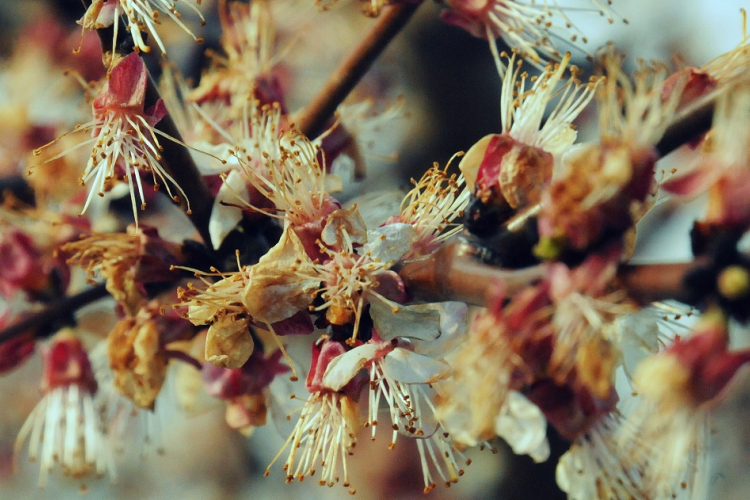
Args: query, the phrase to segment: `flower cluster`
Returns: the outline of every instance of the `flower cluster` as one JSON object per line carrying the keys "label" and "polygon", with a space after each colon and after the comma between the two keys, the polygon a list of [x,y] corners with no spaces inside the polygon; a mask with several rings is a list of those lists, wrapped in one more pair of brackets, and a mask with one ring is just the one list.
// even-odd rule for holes
{"label": "flower cluster", "polygon": [[[147,32],[164,54],[170,38],[159,24],[163,14],[199,41],[170,0],[98,0],[90,3],[79,24],[100,34],[104,48],[102,68],[78,79],[102,77],[83,86],[80,98],[90,100],[91,120],[72,126],[79,116],[52,116],[43,126],[23,107],[5,151],[24,145],[33,155],[0,162],[0,375],[14,372],[39,352],[43,368],[40,400],[18,432],[13,455],[40,461],[39,485],[45,486],[56,471],[79,479],[116,473],[114,451],[131,439],[126,423],[132,415],[150,416],[170,401],[161,394],[172,392],[184,410],[197,414],[203,406],[221,406],[227,426],[247,437],[272,420],[288,422],[280,449],[264,471],[270,477],[279,463],[287,483],[313,477],[321,485],[360,489],[353,459],[362,435],[388,435],[383,452],[414,459],[400,474],[427,494],[441,484],[449,488],[468,472],[473,448],[491,448],[501,438],[514,453],[542,463],[555,456],[554,443],[565,439],[571,446],[558,460],[555,480],[570,499],[675,498],[701,495],[714,416],[739,371],[750,361],[750,349],[737,347],[735,328],[750,321],[750,260],[742,241],[750,227],[750,129],[749,38],[699,68],[638,60],[634,72],[627,72],[624,55],[610,44],[596,51],[591,75],[553,45],[553,38],[587,39],[569,17],[578,7],[553,0],[447,0],[441,18],[489,41],[498,71],[499,127],[441,166],[436,162],[405,190],[376,193],[366,190],[367,135],[385,132],[411,103],[402,97],[392,102],[388,78],[376,78],[344,103],[348,92],[420,2],[357,1],[367,16],[382,16],[309,105],[293,112],[295,85],[308,85],[291,54],[299,29],[286,29],[270,1],[218,1],[220,36],[198,83],[183,77],[175,65],[164,65],[158,87],[147,70]],[[708,199],[690,234],[694,263],[639,265],[630,262],[637,230],[647,212],[665,198],[677,203],[703,195]],[[597,104],[598,134],[583,143],[578,129]],[[185,217],[154,197],[163,185],[171,201],[182,202],[194,229],[184,229]],[[584,0],[581,5],[615,22],[611,2]],[[684,166],[667,170],[662,158],[683,144]],[[68,183],[71,171],[87,192]],[[104,308],[83,308],[107,296]],[[183,2],[203,19],[198,4]],[[498,50],[499,37],[511,48]]]}

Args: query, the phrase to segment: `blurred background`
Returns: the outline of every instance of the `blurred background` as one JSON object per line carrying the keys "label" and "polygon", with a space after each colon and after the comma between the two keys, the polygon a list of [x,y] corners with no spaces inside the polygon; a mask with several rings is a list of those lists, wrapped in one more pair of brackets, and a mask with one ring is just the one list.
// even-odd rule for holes
{"label": "blurred background", "polygon": [[[486,42],[439,21],[440,5],[427,0],[411,23],[383,55],[356,93],[362,95],[381,94],[394,101],[398,95],[405,98],[403,117],[367,132],[367,179],[348,188],[350,196],[385,188],[404,187],[434,162],[444,164],[456,151],[464,151],[486,134],[500,131],[499,79]],[[267,479],[262,474],[284,441],[271,423],[247,439],[225,426],[223,403],[206,403],[190,412],[179,410],[174,390],[169,381],[152,418],[132,417],[122,455],[117,457],[117,481],[113,485],[108,478],[86,482],[87,498],[127,499],[348,498],[345,487],[321,488],[313,481],[284,485],[280,465],[275,465]],[[570,14],[576,24],[587,34],[589,41],[582,50],[570,47],[578,66],[587,69],[586,55],[610,39],[627,54],[631,67],[639,57],[669,59],[678,54],[686,63],[699,66],[736,45],[743,35],[740,8],[750,5],[740,0],[617,0],[614,7],[620,17],[611,25],[596,13],[584,10]],[[24,69],[14,58],[23,58],[30,24],[43,22],[70,30],[63,38],[77,41],[80,32],[75,24],[84,11],[80,0],[0,0],[0,118],[13,106],[28,106],[33,114],[67,113],[66,108],[34,107],[33,102],[48,99],[53,89],[50,84],[66,68],[61,60],[46,68]],[[291,7],[280,8],[277,15],[281,28],[294,36],[283,60],[293,74],[288,108],[300,109],[315,92],[344,53],[373,21],[359,14],[359,6],[340,0],[338,8],[318,15],[310,0],[296,0]],[[79,498],[81,483],[69,478],[52,477],[44,491],[37,488],[38,465],[19,460],[17,473],[13,473],[13,442],[25,419],[39,399],[39,358],[0,379],[0,500]],[[503,443],[496,443],[499,452],[470,452],[473,462],[459,483],[448,489],[437,487],[430,498],[461,498],[548,499],[565,498],[554,483],[554,465],[568,445],[551,435],[553,454],[547,463],[536,465],[526,457],[514,457]],[[717,412],[709,480],[711,498],[745,499],[750,489],[750,431],[750,391],[742,391],[749,374],[744,372],[733,388],[733,395]],[[358,499],[421,498],[423,488],[416,450],[402,439],[394,451],[388,450],[386,432],[373,443],[364,434],[349,462]],[[635,260],[677,261],[689,259],[688,231],[701,199],[679,210],[666,203],[647,217],[641,230]],[[170,58],[196,81],[205,62],[204,49],[218,48],[219,28],[213,0],[203,0],[201,8],[208,22],[204,28],[194,27],[207,42],[198,46],[166,20],[159,31],[169,46]],[[21,146],[12,140],[12,123],[0,122],[0,165]],[[581,139],[596,137],[595,114],[581,117]],[[90,310],[85,323],[94,328],[107,318],[96,310]],[[158,73],[159,55],[151,54],[150,68]],[[305,356],[303,346],[292,346],[293,355]],[[681,161],[679,153],[671,161]]]}

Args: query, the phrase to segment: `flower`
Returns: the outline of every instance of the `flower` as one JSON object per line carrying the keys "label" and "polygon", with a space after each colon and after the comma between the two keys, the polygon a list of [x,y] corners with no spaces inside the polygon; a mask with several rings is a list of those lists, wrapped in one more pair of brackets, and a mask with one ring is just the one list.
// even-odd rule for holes
{"label": "flower", "polygon": [[623,57],[609,45],[601,55],[600,63],[607,76],[605,83],[598,88],[597,99],[600,110],[600,142],[583,144],[571,149],[556,166],[550,183],[545,188],[541,198],[541,209],[538,220],[540,242],[534,252],[543,259],[555,259],[565,250],[582,251],[603,238],[614,239],[632,228],[636,219],[644,214],[648,205],[648,196],[654,184],[654,165],[659,156],[653,147],[661,138],[675,114],[687,76],[672,84],[676,90],[664,101],[662,89],[669,72],[664,64],[640,62],[633,81],[622,72]]}
{"label": "flower", "polygon": [[371,300],[371,312],[375,326],[369,341],[333,358],[326,369],[322,381],[324,387],[337,391],[347,387],[364,368],[369,372],[369,419],[364,425],[371,428],[374,441],[379,419],[380,400],[387,402],[393,431],[389,448],[394,449],[399,434],[415,439],[420,457],[426,493],[435,487],[433,467],[446,485],[454,484],[464,472],[459,462],[470,463],[455,445],[449,433],[445,432],[441,423],[435,419],[434,393],[430,385],[447,378],[450,367],[440,358],[455,345],[456,341],[463,333],[463,320],[467,307],[460,303],[431,304],[399,307],[394,310],[382,308],[386,300]]}
{"label": "flower", "polygon": [[154,283],[176,281],[180,275],[171,267],[183,260],[184,256],[180,245],[161,239],[155,227],[130,225],[125,233],[103,234],[93,233],[87,236],[84,235],[77,241],[67,243],[60,248],[61,253],[69,256],[65,262],[83,267],[91,281],[97,274],[106,279],[107,290],[124,308],[129,315],[134,316],[141,308],[146,298],[144,285]]}
{"label": "flower", "polygon": [[646,498],[664,498],[650,496],[644,485],[643,477],[646,473],[645,465],[623,459],[621,446],[617,439],[616,433],[622,424],[622,418],[616,412],[604,417],[585,434],[574,442],[571,447],[560,459],[556,468],[556,481],[561,490],[568,494],[568,498],[572,500],[595,499]]}
{"label": "flower", "polygon": [[428,254],[435,250],[442,242],[461,231],[463,225],[454,223],[456,219],[461,218],[469,202],[470,193],[464,185],[464,176],[447,175],[448,164],[443,170],[436,164],[427,171],[418,182],[412,180],[414,187],[404,198],[401,204],[400,215],[396,218],[400,222],[412,225],[416,234],[412,248],[407,252],[403,258],[415,257]]}
{"label": "flower", "polygon": [[41,487],[46,486],[48,475],[53,471],[55,464],[59,464],[63,474],[75,477],[83,477],[94,473],[101,475],[108,471],[114,476],[114,468],[103,431],[103,426],[94,405],[94,397],[98,387],[86,352],[80,340],[67,329],[55,336],[49,345],[43,348],[44,371],[42,386],[43,397],[24,423],[15,442],[14,452],[17,457],[23,444],[29,437],[29,460],[35,461],[39,458],[41,467],[39,481]]}
{"label": "flower", "polygon": [[[519,50],[522,57],[527,58],[536,63],[546,60],[560,58],[560,53],[552,43],[551,38],[570,38],[574,43],[582,33],[567,16],[566,10],[577,10],[577,7],[559,5],[557,0],[545,0],[541,2],[518,0],[447,0],[447,7],[440,15],[445,22],[464,28],[474,36],[489,40],[497,66],[502,75],[505,67],[498,55],[496,40],[500,36],[510,46]],[[610,0],[606,5],[598,0],[585,0],[590,4],[612,23],[614,14],[609,6]],[[582,36],[583,43],[587,41],[586,37]]]}
{"label": "flower", "polygon": [[644,482],[652,497],[664,497],[685,489],[692,490],[698,481],[708,437],[712,408],[720,401],[725,390],[739,369],[750,361],[750,350],[730,351],[727,320],[721,312],[709,309],[695,326],[693,335],[686,339],[677,339],[663,351],[645,359],[639,364],[633,377],[634,390],[643,398],[630,415],[618,438],[629,452],[628,456],[639,457],[647,463]]}
{"label": "flower", "polygon": [[190,92],[189,100],[201,104],[216,101],[220,101],[228,105],[222,108],[227,119],[241,119],[243,106],[248,99],[258,100],[264,105],[277,104],[283,108],[284,93],[280,80],[274,70],[280,56],[274,55],[276,32],[269,0],[258,0],[248,4],[237,2],[223,2],[219,8],[219,17],[222,30],[221,45],[226,55],[210,53],[211,61],[210,70],[202,75],[199,86]]}
{"label": "flower", "polygon": [[263,105],[257,100],[244,102],[242,119],[238,121],[228,130],[223,129],[200,108],[194,108],[203,118],[210,123],[224,141],[215,144],[199,141],[195,145],[198,149],[210,153],[220,160],[216,162],[202,162],[200,171],[204,175],[220,174],[223,182],[216,195],[209,223],[209,230],[214,248],[218,249],[223,240],[242,218],[243,213],[240,209],[244,206],[265,215],[278,216],[269,212],[269,202],[253,183],[268,176],[266,165],[271,159],[278,160],[281,155],[279,136],[281,132],[282,116],[279,104]]}
{"label": "flower", "polygon": [[746,85],[739,85],[719,97],[714,114],[712,129],[703,143],[701,157],[691,168],[672,176],[660,184],[663,190],[685,198],[692,198],[706,192],[710,193],[702,224],[710,226],[719,226],[729,229],[746,230],[750,225],[750,207],[747,187],[750,180],[750,149],[746,146],[750,137],[737,135],[747,130],[748,119],[746,111],[750,103],[750,92]]}
{"label": "flower", "polygon": [[[467,186],[485,203],[497,196],[494,192],[499,189],[502,199],[513,209],[523,208],[538,203],[545,185],[551,180],[555,163],[568,151],[575,141],[577,134],[572,122],[585,108],[594,96],[596,88],[602,82],[602,78],[592,78],[588,84],[581,84],[578,78],[578,70],[574,65],[570,69],[571,76],[562,86],[558,85],[565,74],[571,55],[567,52],[559,64],[548,65],[539,77],[530,79],[534,84],[527,90],[528,74],[522,70],[522,61],[516,59],[514,51],[508,59],[508,66],[514,70],[503,76],[501,99],[501,133],[486,136],[471,147],[458,166],[466,177]],[[548,108],[553,101],[556,103],[546,120],[542,123]]]}
{"label": "flower", "polygon": [[159,308],[154,305],[141,309],[135,317],[128,317],[118,322],[107,338],[108,356],[113,376],[113,386],[141,408],[152,409],[166,377],[168,359],[165,346],[168,336],[179,336],[179,330],[189,330],[190,324],[179,318],[174,318],[170,321],[169,317],[159,315]]}
{"label": "flower", "polygon": [[[261,325],[275,333],[274,324],[278,327],[290,322],[297,329],[296,333],[311,333],[313,328],[311,321],[297,321],[297,314],[308,309],[313,300],[313,293],[320,287],[320,277],[316,275],[306,275],[298,271],[313,265],[294,231],[287,227],[278,242],[253,266],[241,266],[238,261],[238,271],[230,273],[215,273],[222,278],[214,284],[202,278],[207,287],[201,291],[190,283],[187,289],[178,289],[178,296],[182,307],[188,307],[183,316],[195,325],[210,324],[206,342],[206,361],[227,368],[240,368],[248,359],[253,350],[254,342],[248,328],[251,322]],[[203,273],[196,271],[196,275],[200,277]],[[280,349],[284,352],[283,347],[279,342]]]}
{"label": "flower", "polygon": [[[86,29],[94,30],[109,27],[114,24],[114,36],[112,47],[116,47],[119,21],[120,15],[124,13],[127,18],[127,28],[135,43],[136,49],[146,53],[150,52],[150,48],[146,43],[142,35],[144,31],[150,32],[163,54],[166,55],[166,49],[155,28],[161,23],[159,13],[164,13],[174,21],[198,43],[202,43],[202,39],[196,37],[181,19],[181,15],[176,9],[175,3],[170,0],[94,0],[88,8],[79,23]],[[189,1],[184,4],[188,6],[202,19],[200,20],[205,23],[202,15],[197,7]],[[197,0],[199,6],[202,0]]]}
{"label": "flower", "polygon": [[279,363],[282,353],[279,349],[266,357],[260,349],[255,349],[245,364],[240,369],[229,369],[221,368],[209,363],[203,364],[202,373],[203,383],[207,393],[211,396],[225,400],[227,404],[225,418],[229,426],[238,430],[245,435],[249,435],[255,427],[265,425],[267,416],[268,386],[276,376],[288,372],[289,368]]}
{"label": "flower", "polygon": [[[75,127],[73,132],[91,132],[92,137],[47,160],[51,161],[81,147],[94,145],[80,181],[81,185],[93,182],[81,213],[85,212],[92,200],[95,193],[101,196],[110,189],[117,178],[127,179],[135,220],[138,224],[138,211],[136,203],[136,189],[141,202],[140,209],[145,209],[145,199],[141,174],[150,172],[154,180],[154,186],[157,190],[160,181],[165,184],[168,195],[177,201],[170,188],[171,183],[187,201],[189,214],[189,201],[181,187],[161,164],[161,146],[157,137],[157,133],[171,140],[177,141],[153,128],[167,113],[161,98],[150,109],[144,109],[148,76],[145,65],[138,54],[132,53],[120,60],[112,70],[106,83],[93,102],[93,120]],[[43,147],[33,152],[39,156]],[[55,141],[44,147],[52,145]]]}
{"label": "flower", "polygon": [[350,488],[349,493],[355,494],[356,490],[350,486],[345,456],[351,455],[356,444],[356,436],[360,426],[356,401],[356,395],[359,391],[354,382],[340,391],[333,391],[327,388],[321,383],[327,367],[331,360],[346,350],[343,344],[324,337],[313,346],[313,360],[306,384],[310,396],[306,400],[294,429],[277,455],[268,467],[265,474],[268,475],[273,464],[289,446],[290,451],[283,468],[286,474],[287,484],[296,478],[302,481],[306,475],[313,476],[316,472],[316,467],[321,466],[319,484],[332,486],[341,479],[337,471],[340,459],[343,472],[342,486]]}

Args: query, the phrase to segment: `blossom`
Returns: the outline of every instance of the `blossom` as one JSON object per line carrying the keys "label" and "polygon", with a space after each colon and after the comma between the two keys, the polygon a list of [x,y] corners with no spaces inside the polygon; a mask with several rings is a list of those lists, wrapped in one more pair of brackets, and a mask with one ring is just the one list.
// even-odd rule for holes
{"label": "blossom", "polygon": [[202,373],[203,384],[208,394],[226,401],[227,405],[225,417],[228,425],[247,435],[252,432],[255,427],[265,425],[267,417],[268,386],[277,375],[288,372],[289,368],[279,363],[282,353],[279,349],[267,356],[259,349],[255,349],[245,364],[240,369],[229,369],[221,368],[209,363],[203,364]]}
{"label": "blossom", "polygon": [[[183,315],[195,325],[210,324],[206,344],[206,360],[226,368],[239,368],[246,362],[253,350],[254,342],[248,330],[251,321],[264,326],[274,332],[274,325],[278,326],[285,321],[295,321],[297,314],[308,309],[313,299],[313,292],[320,287],[320,279],[317,275],[307,276],[298,272],[305,266],[313,266],[296,234],[287,227],[278,243],[253,266],[238,266],[239,271],[230,273],[216,273],[222,278],[214,283],[205,280],[206,288],[201,290],[190,284],[187,289],[177,290],[182,306],[188,309]],[[300,322],[298,333],[313,331],[309,317],[307,322]],[[198,277],[203,273],[197,271]]]}
{"label": "blossom", "polygon": [[103,431],[102,423],[95,408],[93,399],[98,387],[86,352],[80,340],[68,331],[63,331],[54,337],[49,345],[43,348],[44,371],[42,386],[43,397],[24,423],[15,442],[14,452],[17,457],[23,444],[29,437],[29,460],[34,461],[40,459],[40,469],[39,485],[43,487],[56,464],[60,465],[63,474],[75,477],[83,477],[94,473],[101,475],[108,471],[114,476],[114,468]]}
{"label": "blossom", "polygon": [[220,20],[222,31],[221,44],[224,54],[211,53],[211,69],[202,75],[199,86],[190,92],[189,100],[201,104],[218,101],[228,104],[223,110],[227,119],[239,119],[242,115],[243,106],[247,99],[258,100],[265,105],[277,104],[283,107],[284,93],[280,79],[274,69],[278,62],[280,56],[275,54],[276,29],[268,0],[260,0],[247,4],[236,2],[228,2],[219,7]]}
{"label": "blossom", "polygon": [[446,171],[448,166],[443,170],[437,165],[433,165],[422,177],[419,181],[413,181],[414,188],[406,194],[401,204],[400,213],[396,219],[400,222],[412,225],[416,234],[412,248],[406,253],[404,258],[414,257],[431,253],[444,241],[459,232],[463,226],[454,222],[457,219],[461,218],[469,202],[470,192],[464,185],[464,176],[448,175]]}
{"label": "blossom", "polygon": [[746,189],[750,180],[750,151],[747,146],[748,135],[741,137],[737,135],[747,130],[747,110],[750,105],[750,93],[745,85],[740,85],[719,96],[714,114],[713,127],[703,144],[701,157],[689,168],[661,182],[662,189],[684,198],[692,198],[708,191],[709,198],[701,224],[743,230],[750,226],[750,207],[748,194]]}
{"label": "blossom", "polygon": [[[153,127],[167,114],[162,100],[158,100],[150,109],[144,109],[148,74],[142,59],[134,52],[119,61],[112,70],[106,83],[92,103],[93,121],[75,126],[74,132],[91,132],[91,138],[47,160],[51,161],[81,147],[94,145],[80,182],[82,186],[91,181],[92,185],[81,213],[85,213],[95,194],[101,196],[112,187],[117,178],[127,179],[135,220],[138,224],[138,208],[136,204],[136,189],[141,202],[140,208],[145,210],[145,199],[141,174],[150,172],[154,180],[154,187],[158,190],[159,182],[163,182],[170,197],[177,200],[170,187],[171,183],[187,201],[189,214],[189,201],[177,182],[161,164],[161,146],[156,134],[165,135]],[[41,148],[34,151],[35,156],[41,154]],[[166,135],[171,140],[176,140]]]}
{"label": "blossom", "polygon": [[[159,12],[164,13],[193,38],[197,42],[202,43],[202,39],[196,37],[188,27],[181,19],[181,15],[176,9],[175,3],[170,0],[94,0],[88,8],[83,17],[79,22],[84,28],[94,30],[112,26],[114,23],[114,36],[112,47],[116,47],[119,21],[120,14],[124,14],[127,19],[127,28],[131,35],[137,49],[146,53],[150,52],[150,47],[146,44],[142,33],[147,30],[153,37],[163,54],[166,55],[166,49],[156,30],[156,26],[161,24]],[[185,4],[205,22],[199,9],[188,0]],[[195,0],[200,6],[201,0]]]}
{"label": "blossom", "polygon": [[105,278],[107,290],[125,309],[128,314],[135,315],[142,306],[146,296],[144,285],[153,283],[175,281],[180,275],[171,267],[183,260],[184,256],[180,245],[161,239],[155,227],[130,225],[125,233],[84,235],[77,241],[67,243],[60,248],[61,253],[68,256],[67,263],[79,265],[85,269],[90,280],[99,275]]}
{"label": "blossom", "polygon": [[547,259],[554,259],[566,250],[581,251],[604,237],[615,238],[634,226],[634,218],[643,214],[648,204],[648,196],[654,184],[654,165],[659,156],[654,148],[674,116],[686,77],[677,82],[677,88],[668,99],[663,100],[662,87],[669,73],[664,64],[656,63],[649,65],[642,61],[632,80],[622,72],[623,57],[610,46],[601,54],[601,64],[607,75],[605,83],[598,88],[597,99],[600,110],[600,142],[584,144],[572,148],[555,168],[552,182],[546,186],[542,195],[538,226],[541,241],[534,251],[538,256]]}
{"label": "blossom", "polygon": [[278,160],[281,155],[279,136],[281,132],[282,120],[281,108],[278,104],[263,105],[258,101],[253,100],[244,102],[242,119],[236,122],[227,130],[221,127],[202,110],[195,108],[203,119],[210,122],[220,136],[220,140],[213,144],[201,141],[194,145],[201,150],[210,153],[221,161],[202,161],[200,170],[203,175],[211,175],[220,174],[223,181],[216,195],[209,223],[209,230],[214,248],[218,249],[223,240],[242,218],[243,213],[240,209],[247,207],[267,215],[269,202],[253,183],[260,178],[269,176],[265,166],[270,159]]}
{"label": "blossom", "polygon": [[621,447],[616,434],[623,421],[618,413],[614,413],[604,417],[585,434],[574,442],[571,447],[560,459],[556,468],[556,480],[559,487],[567,494],[570,500],[628,498],[655,498],[649,496],[644,484],[645,464],[623,459]]}
{"label": "blossom", "polygon": [[[516,51],[508,59],[508,66],[513,69],[503,77],[501,97],[501,133],[485,136],[468,151],[459,166],[466,177],[467,186],[486,203],[499,195],[513,209],[523,208],[539,202],[545,185],[551,181],[555,163],[568,151],[575,141],[577,134],[572,123],[594,97],[595,91],[602,79],[593,77],[588,84],[581,84],[578,78],[578,69],[574,66],[570,67],[571,76],[560,87],[571,57],[569,53],[564,56],[560,63],[547,66],[539,77],[532,79],[531,88],[527,89],[529,76],[522,68],[522,61],[516,59]],[[552,111],[543,123],[547,109],[553,105]]]}
{"label": "blossom", "polygon": [[340,208],[340,204],[327,193],[331,188],[331,183],[337,181],[336,176],[327,176],[325,166],[319,160],[320,148],[296,130],[291,130],[279,137],[279,157],[272,155],[267,151],[261,151],[262,160],[265,165],[265,171],[259,171],[253,157],[240,149],[237,153],[245,178],[266,198],[273,202],[277,210],[284,215],[280,216],[248,204],[248,207],[273,217],[283,217],[290,225],[299,227],[307,223],[320,222],[334,210]]}
{"label": "blossom", "polygon": [[137,315],[125,318],[118,322],[107,338],[107,352],[112,373],[114,387],[141,408],[153,409],[154,402],[160,391],[165,380],[169,355],[166,345],[172,341],[179,340],[192,334],[192,326],[180,317],[159,314],[160,306],[156,303],[152,303],[138,311]]}
{"label": "blossom", "polygon": [[[440,358],[453,348],[463,332],[463,321],[466,311],[466,305],[458,303],[431,304],[401,307],[394,310],[377,310],[381,300],[373,300],[370,305],[375,327],[369,341],[337,356],[330,361],[323,377],[323,385],[332,390],[340,390],[349,384],[364,368],[369,374],[369,419],[364,425],[371,428],[374,440],[379,422],[380,401],[385,401],[388,407],[393,431],[389,448],[394,449],[399,434],[415,439],[422,467],[425,493],[436,487],[432,469],[436,471],[446,485],[454,484],[464,472],[461,463],[470,464],[435,416],[434,393],[430,386],[449,376],[449,366]],[[383,320],[390,314],[390,320]]]}
{"label": "blossom", "polygon": [[619,435],[620,443],[629,443],[630,456],[643,456],[648,465],[644,479],[645,485],[655,498],[670,495],[682,489],[692,490],[700,478],[701,462],[707,443],[712,408],[720,401],[725,390],[739,369],[750,361],[750,351],[730,351],[726,318],[716,310],[709,310],[695,326],[693,335],[686,339],[677,339],[663,351],[643,360],[637,368],[633,378],[634,389],[643,399],[628,417],[627,425]]}
{"label": "blossom", "polygon": [[[488,40],[499,70],[503,73],[505,67],[497,53],[496,38],[501,37],[510,46],[519,50],[522,57],[528,58],[536,63],[546,60],[560,58],[560,53],[550,39],[554,37],[562,38],[569,37],[574,43],[580,35],[585,44],[587,39],[568,17],[566,10],[577,10],[577,6],[560,6],[557,0],[546,0],[539,2],[520,0],[447,0],[447,9],[443,11],[441,17],[445,22],[464,28],[474,36]],[[609,5],[597,0],[586,0],[586,3],[606,17],[610,23],[614,22],[613,13]]]}
{"label": "blossom", "polygon": [[546,439],[546,422],[539,409],[518,391],[533,379],[533,361],[527,351],[540,350],[531,346],[533,339],[549,330],[545,323],[545,310],[549,304],[545,286],[527,288],[515,296],[505,309],[499,308],[504,301],[502,292],[497,289],[487,310],[477,313],[472,320],[465,341],[450,358],[452,377],[441,383],[437,409],[437,416],[456,441],[465,446],[474,446],[498,435],[507,441],[517,453],[529,454],[537,461],[546,460],[549,451]]}
{"label": "blossom", "polygon": [[[356,436],[360,426],[355,394],[359,392],[355,382],[339,391],[333,391],[325,387],[322,383],[323,376],[331,360],[346,350],[343,344],[324,337],[313,346],[313,357],[312,364],[306,383],[310,395],[305,401],[294,429],[266,471],[267,476],[273,464],[288,446],[290,451],[283,468],[288,483],[296,478],[302,481],[305,476],[314,476],[317,466],[321,466],[319,484],[331,486],[343,479],[342,485],[353,494],[357,491],[350,485],[346,460],[346,455],[351,455],[356,444]],[[343,478],[338,473],[339,460],[343,471]]]}

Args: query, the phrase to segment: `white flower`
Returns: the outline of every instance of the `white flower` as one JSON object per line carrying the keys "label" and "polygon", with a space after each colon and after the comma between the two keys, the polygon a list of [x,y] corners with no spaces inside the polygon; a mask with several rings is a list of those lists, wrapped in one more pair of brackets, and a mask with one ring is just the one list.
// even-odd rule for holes
{"label": "white flower", "polygon": [[[435,487],[433,468],[446,485],[456,482],[463,473],[462,463],[469,464],[466,458],[455,446],[449,434],[435,418],[434,393],[430,386],[449,375],[449,365],[440,359],[454,338],[463,334],[463,321],[466,311],[466,305],[458,303],[430,304],[423,306],[401,306],[392,311],[390,304],[385,311],[377,308],[386,300],[381,298],[370,302],[377,337],[334,358],[327,367],[323,379],[323,385],[332,390],[342,390],[363,368],[369,371],[369,418],[365,426],[372,428],[372,439],[375,439],[381,399],[387,403],[393,432],[389,448],[394,449],[399,434],[414,438],[419,452],[426,493]],[[391,315],[394,321],[388,321],[389,327],[381,330],[375,318]],[[439,338],[440,347],[430,345]],[[400,330],[394,327],[400,319]]]}
{"label": "white flower", "polygon": [[645,471],[642,464],[624,460],[622,448],[614,435],[621,423],[619,415],[611,415],[603,418],[583,436],[577,439],[566,453],[560,458],[556,470],[557,485],[568,494],[568,498],[572,500],[642,498],[667,498],[662,496],[649,496],[644,488],[643,477]]}
{"label": "white flower", "polygon": [[[346,456],[351,454],[356,442],[356,435],[359,428],[356,403],[349,396],[335,392],[324,391],[312,393],[302,409],[296,426],[280,451],[268,467],[265,474],[269,474],[270,468],[288,446],[290,451],[283,468],[288,482],[296,478],[302,481],[306,475],[313,476],[316,472],[316,467],[321,467],[319,484],[332,486],[341,479],[337,474],[338,465],[340,459],[344,475],[342,484],[345,488],[350,486],[346,461]],[[350,493],[356,492],[351,488]]]}
{"label": "white flower", "polygon": [[[138,50],[148,53],[150,49],[143,38],[142,32],[146,31],[150,32],[163,54],[166,54],[166,49],[156,30],[156,26],[161,24],[160,13],[165,14],[175,22],[196,41],[200,43],[202,39],[196,37],[190,29],[183,22],[174,2],[170,0],[105,0],[94,0],[89,7],[80,22],[86,29],[97,29],[114,25],[114,33],[113,48],[117,45],[118,23],[120,15],[124,14],[127,18],[127,27]],[[200,17],[201,21],[205,22],[199,9],[189,1],[182,2]],[[202,0],[197,0],[198,5]]]}

